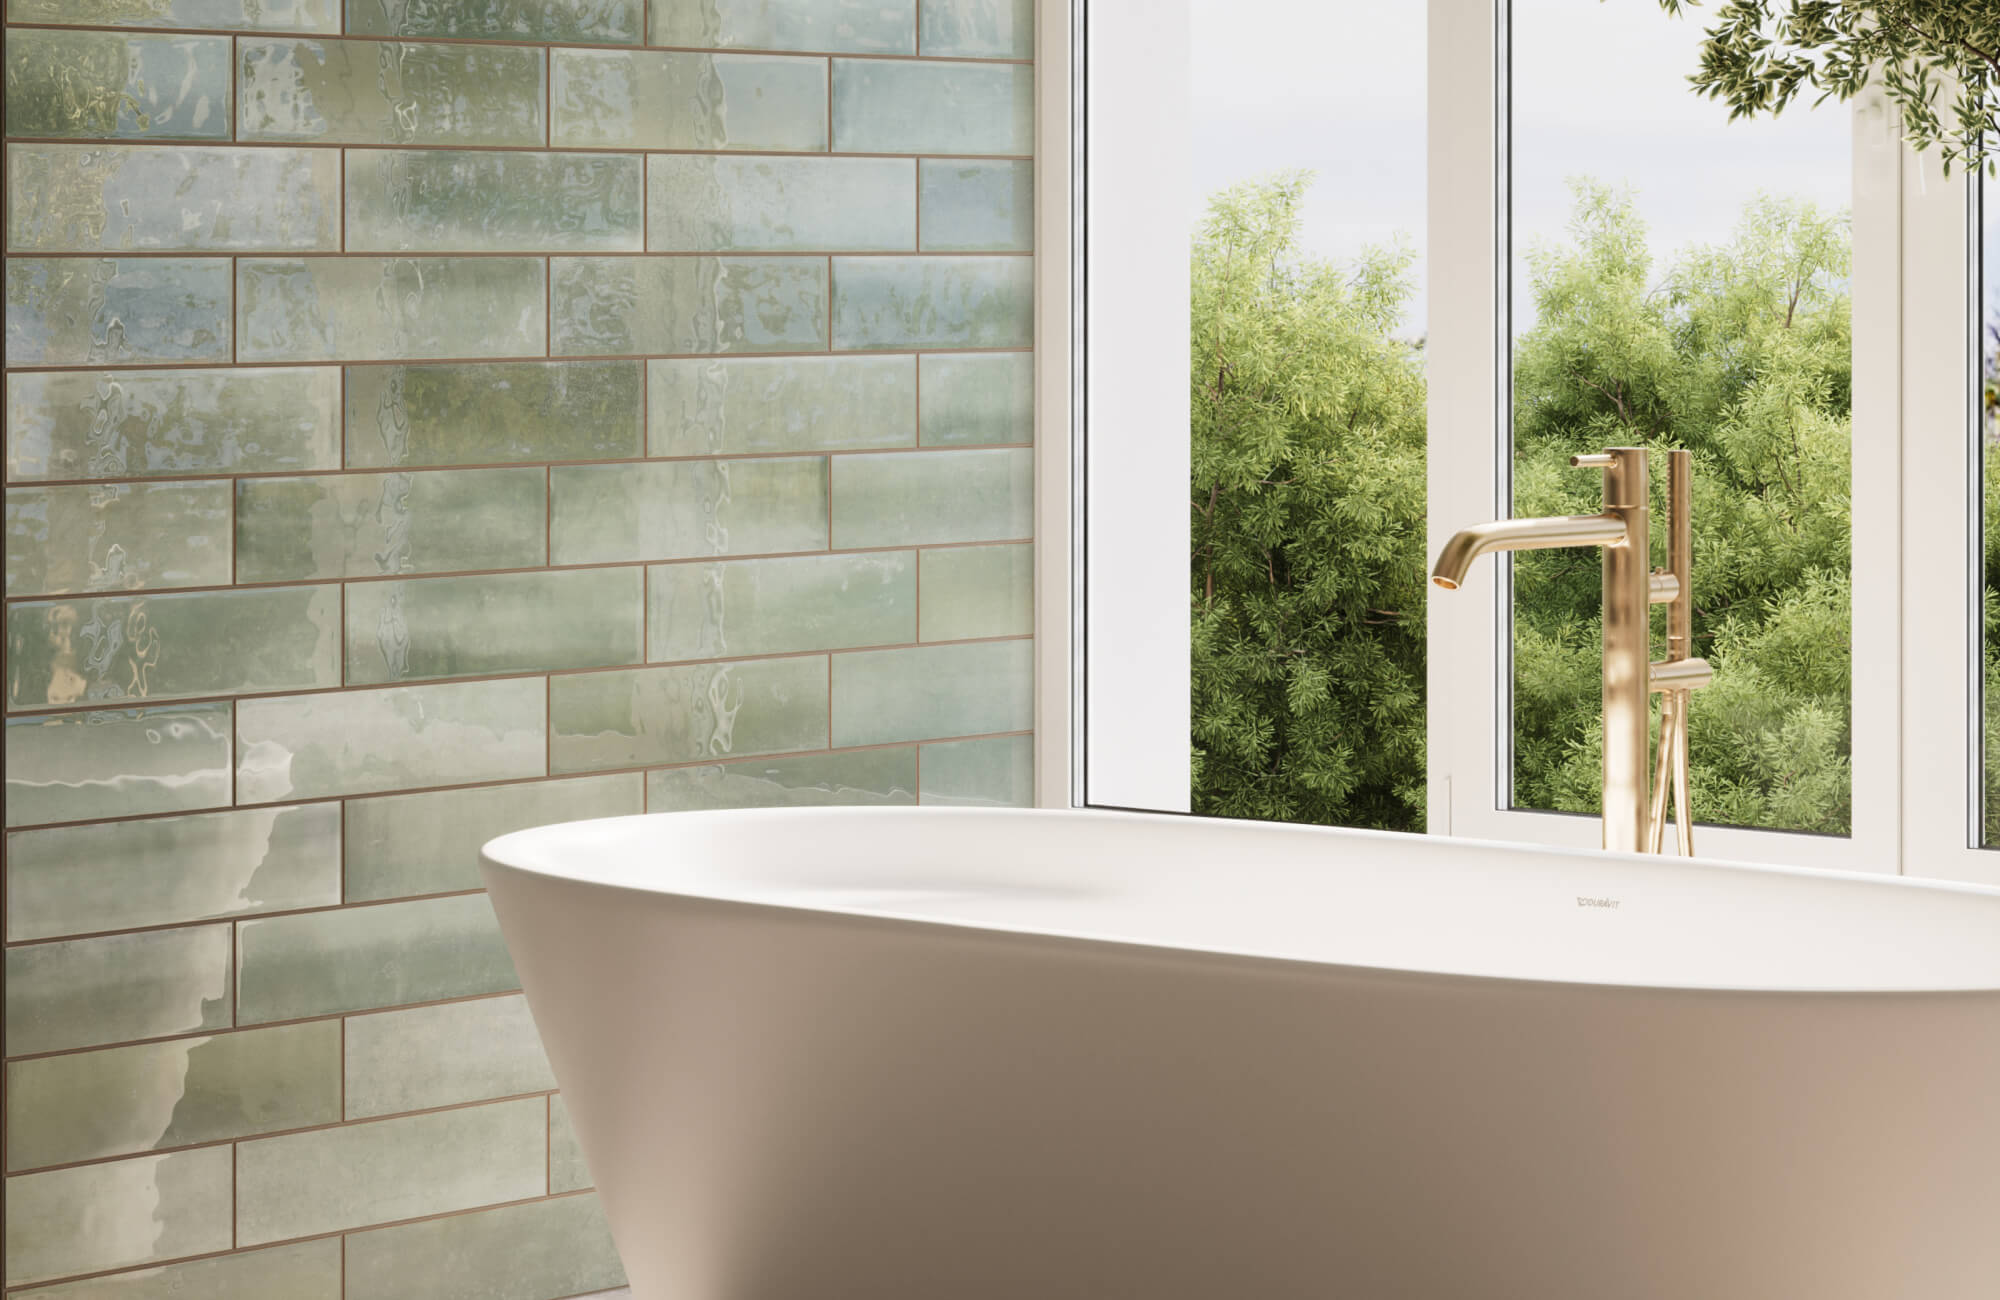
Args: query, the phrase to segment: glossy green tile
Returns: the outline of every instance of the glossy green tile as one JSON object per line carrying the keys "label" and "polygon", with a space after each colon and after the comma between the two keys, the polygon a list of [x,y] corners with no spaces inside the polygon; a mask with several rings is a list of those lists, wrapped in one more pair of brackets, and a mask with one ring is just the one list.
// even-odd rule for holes
{"label": "glossy green tile", "polygon": [[238,139],[333,143],[522,146],[540,147],[545,143],[544,51],[518,46],[266,38],[243,38],[238,40]]}
{"label": "glossy green tile", "polygon": [[11,826],[225,807],[231,802],[232,708],[225,702],[174,707],[73,713],[42,717],[8,718],[5,727],[5,820]]}
{"label": "glossy green tile", "polygon": [[921,613],[920,640],[943,641],[1031,634],[1033,630],[1034,548],[1030,544],[998,546],[958,547],[923,551],[921,556],[923,601]]}
{"label": "glossy green tile", "polygon": [[25,1300],[223,1300],[341,1300],[341,1245],[339,1237],[322,1239],[104,1276],[20,1294]]}
{"label": "glossy green tile", "polygon": [[1028,161],[924,160],[921,164],[922,249],[927,252],[1004,251],[1031,251],[1034,242],[1033,163]]}
{"label": "glossy green tile", "polygon": [[929,806],[1029,807],[1034,805],[1034,772],[1033,737],[1011,736],[925,745],[922,749],[922,804]]}
{"label": "glossy green tile", "polygon": [[922,51],[923,55],[1028,59],[1034,57],[1034,0],[922,0]]}
{"label": "glossy green tile", "polygon": [[408,0],[347,0],[346,30],[349,34],[404,37],[439,37],[598,44],[640,44],[643,40],[643,0],[477,0],[471,3],[412,3]]}
{"label": "glossy green tile", "polygon": [[647,800],[649,812],[800,806],[868,805],[872,806],[907,805],[916,803],[917,753],[915,746],[756,760],[718,765],[660,770],[647,773]]}
{"label": "glossy green tile", "polygon": [[487,897],[479,893],[246,920],[237,925],[238,1023],[246,1025],[510,991],[520,986]]}
{"label": "glossy green tile", "polygon": [[9,488],[5,492],[6,590],[8,597],[224,584],[231,582],[229,483],[225,481],[181,482]]}
{"label": "glossy green tile", "polygon": [[921,439],[924,446],[1029,443],[1034,440],[1035,364],[1031,352],[949,355],[927,355],[921,358],[922,394],[920,417]]}
{"label": "glossy green tile", "polygon": [[229,260],[223,259],[114,258],[9,258],[6,262],[6,362],[10,365],[93,365],[229,361],[231,344]]}
{"label": "glossy green tile", "polygon": [[336,804],[256,809],[14,832],[7,837],[9,881],[7,939],[13,941],[204,920],[254,913],[334,905],[341,902],[341,818]]}
{"label": "glossy green tile", "polygon": [[583,564],[735,554],[772,554],[825,549],[827,536],[825,457],[556,467],[552,476],[552,563]]}
{"label": "glossy green tile", "polygon": [[630,773],[513,785],[351,800],[346,805],[346,864],[348,901],[363,901],[482,888],[477,858],[482,844],[502,834],[557,822],[637,814],[645,810],[640,774]]}
{"label": "glossy green tile", "polygon": [[546,562],[546,475],[542,469],[520,468],[261,478],[236,483],[236,580],[246,583],[533,566]]}
{"label": "glossy green tile", "polygon": [[77,24],[81,25],[246,30],[337,31],[340,25],[338,0],[6,0],[6,22],[15,23]]}
{"label": "glossy green tile", "polygon": [[237,772],[237,801],[245,804],[517,779],[545,774],[546,697],[540,678],[400,687],[322,695],[242,700],[235,706],[241,756]]}
{"label": "glossy green tile", "polygon": [[225,1146],[7,1178],[6,1281],[11,1285],[76,1274],[147,1264],[157,1260],[231,1249],[231,1150]]}
{"label": "glossy green tile", "polygon": [[623,1285],[625,1277],[602,1209],[595,1195],[557,1199],[354,1234],[346,1238],[350,1295],[376,1300],[540,1300],[554,1296],[575,1296]]}
{"label": "glossy green tile", "polygon": [[768,0],[698,0],[694,3],[657,4],[651,7],[651,43],[657,45],[830,52],[915,54],[915,0],[790,0],[775,4]]}
{"label": "glossy green tile", "polygon": [[327,1021],[39,1058],[10,1066],[8,1101],[10,1170],[174,1148],[337,1122],[341,1119],[341,1025]]}
{"label": "glossy green tile", "polygon": [[347,458],[350,467],[416,466],[634,458],[644,453],[644,373],[637,361],[571,361],[369,366],[349,367],[346,384]]}
{"label": "glossy green tile", "polygon": [[644,586],[641,569],[629,568],[471,576],[350,584],[346,597],[347,679],[350,686],[435,678],[619,666],[643,662]]}
{"label": "glossy green tile", "polygon": [[644,187],[641,155],[470,151],[429,149],[349,151],[346,178],[347,247],[350,251],[439,252],[639,252],[644,246]]}
{"label": "glossy green tile", "polygon": [[909,551],[655,566],[648,571],[648,650],[653,661],[725,658],[873,645],[905,644],[916,639],[917,578],[915,558]]}
{"label": "glossy green tile", "polygon": [[152,931],[7,948],[5,958],[6,1053],[9,1057],[218,1029],[231,1024],[230,927],[225,924]]}
{"label": "glossy green tile", "polygon": [[907,356],[797,358],[663,359],[648,362],[648,399],[651,455],[679,456],[914,446],[917,397],[917,359]]}
{"label": "glossy green tile", "polygon": [[825,150],[827,142],[827,63],[821,59],[758,55],[713,55],[683,52],[558,49],[552,51],[553,111],[551,144],[556,148],[739,149],[804,152]]}
{"label": "glossy green tile", "polygon": [[896,159],[733,157],[654,155],[647,163],[649,247],[654,251],[908,251],[916,248],[916,175],[914,162]]}
{"label": "glossy green tile", "polygon": [[1028,257],[862,257],[833,259],[833,346],[836,351],[914,348],[1012,348],[1032,345],[1034,328],[1033,261]]}
{"label": "glossy green tile", "polygon": [[[227,139],[230,133],[231,75],[228,37],[15,28],[6,32],[5,111],[8,136],[59,138]],[[10,4],[8,22],[17,22],[21,3]],[[17,188],[22,178],[17,172],[10,179]]]}
{"label": "glossy green tile", "polygon": [[237,1243],[247,1245],[431,1215],[543,1194],[547,1137],[546,1104],[542,1098],[527,1099],[243,1142],[237,1145]]}
{"label": "glossy green tile", "polygon": [[336,368],[291,367],[274,369],[57,372],[8,375],[6,382],[7,473],[14,480],[120,477],[173,474],[281,472],[339,468],[339,372]]}
{"label": "glossy green tile", "polygon": [[832,473],[834,547],[847,548],[1008,540],[1029,537],[1033,530],[1033,451],[1007,448],[836,457]]}
{"label": "glossy green tile", "polygon": [[1032,68],[1018,65],[849,59],[834,59],[833,64],[833,148],[836,152],[997,155],[1030,155],[1034,144],[1034,81]]}
{"label": "glossy green tile", "polygon": [[551,680],[554,770],[568,772],[635,767],[824,748],[827,742],[827,664],[824,655],[797,658],[558,676]]}
{"label": "glossy green tile", "polygon": [[10,658],[6,703],[14,710],[121,700],[164,699],[321,688],[340,685],[340,603],[338,589],[323,586],[132,596],[111,596],[9,606],[7,623]]}
{"label": "glossy green tile", "polygon": [[832,744],[843,747],[1021,731],[1032,726],[1033,684],[1032,641],[972,642],[968,643],[843,654],[833,656]]}
{"label": "glossy green tile", "polygon": [[498,357],[542,354],[546,344],[545,277],[543,259],[524,257],[415,258],[343,257],[302,259],[244,259],[238,262],[239,357],[248,362]]}
{"label": "glossy green tile", "polygon": [[346,1020],[346,1118],[359,1119],[551,1090],[556,1086],[524,997],[506,996],[350,1017]]}
{"label": "glossy green tile", "polygon": [[559,1093],[551,1098],[550,1126],[550,1192],[557,1194],[594,1187],[594,1181],[578,1145],[565,1100]]}
{"label": "glossy green tile", "polygon": [[552,259],[553,353],[557,355],[625,355],[679,353],[750,353],[824,350],[826,343],[827,265],[822,258],[582,257]]}
{"label": "glossy green tile", "polygon": [[245,252],[334,251],[341,247],[339,151],[326,149],[13,144],[6,149],[10,196],[7,215],[7,247],[13,252],[216,251]]}

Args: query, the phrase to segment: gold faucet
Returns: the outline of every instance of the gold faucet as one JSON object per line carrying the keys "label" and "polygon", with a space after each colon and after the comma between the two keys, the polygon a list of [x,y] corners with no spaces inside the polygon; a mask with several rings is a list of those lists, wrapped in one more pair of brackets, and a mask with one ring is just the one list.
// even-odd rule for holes
{"label": "gold faucet", "polygon": [[[1674,790],[1678,845],[1683,855],[1692,853],[1688,800],[1687,700],[1689,692],[1706,685],[1713,675],[1706,661],[1691,657],[1691,456],[1687,451],[1670,452],[1670,564],[1666,570],[1651,570],[1648,456],[1642,448],[1611,448],[1602,453],[1572,457],[1571,466],[1603,469],[1604,509],[1600,514],[1505,520],[1473,526],[1456,534],[1442,549],[1431,579],[1444,590],[1458,589],[1475,559],[1489,552],[1595,545],[1602,549],[1603,846],[1611,851],[1661,852],[1668,790]],[[1656,665],[1651,659],[1651,605],[1669,604],[1668,659]],[[1650,695],[1657,690],[1663,695],[1658,787],[1651,780]]]}

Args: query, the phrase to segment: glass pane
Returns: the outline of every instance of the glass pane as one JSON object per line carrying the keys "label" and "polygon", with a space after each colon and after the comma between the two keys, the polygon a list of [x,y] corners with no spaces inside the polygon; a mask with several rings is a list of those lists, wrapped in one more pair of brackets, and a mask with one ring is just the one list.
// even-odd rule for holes
{"label": "glass pane", "polygon": [[1980,844],[2000,849],[2000,190],[1991,176],[1975,181],[1981,199],[1979,260],[1980,358],[1977,433],[1982,470],[1983,526],[1981,535],[1984,642],[1982,660],[1983,710],[1983,800]]}
{"label": "glass pane", "polygon": [[[1689,448],[1695,461],[1693,652],[1714,664],[1715,683],[1694,694],[1691,716],[1692,797],[1696,821],[1844,835],[1850,826],[1849,540],[1851,372],[1848,108],[1795,105],[1778,121],[1727,122],[1727,108],[1690,90],[1706,8],[1676,20],[1652,5],[1578,0],[1513,0],[1511,42],[1513,511],[1518,517],[1595,512],[1601,508],[1601,474],[1568,467],[1570,455],[1623,445],[1654,450],[1655,564],[1665,562],[1665,449]],[[1557,549],[1515,557],[1512,806],[1594,814],[1600,795],[1600,559],[1594,551]],[[1664,610],[1658,610],[1655,657],[1664,649]]]}

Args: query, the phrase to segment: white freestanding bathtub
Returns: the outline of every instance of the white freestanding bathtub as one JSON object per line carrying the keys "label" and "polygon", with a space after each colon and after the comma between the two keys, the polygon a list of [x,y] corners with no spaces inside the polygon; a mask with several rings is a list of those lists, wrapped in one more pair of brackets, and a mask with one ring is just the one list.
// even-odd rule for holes
{"label": "white freestanding bathtub", "polygon": [[548,827],[492,841],[485,876],[638,1300],[1993,1300],[2000,1295],[2000,890],[1372,834],[1115,814],[841,809],[656,815]]}

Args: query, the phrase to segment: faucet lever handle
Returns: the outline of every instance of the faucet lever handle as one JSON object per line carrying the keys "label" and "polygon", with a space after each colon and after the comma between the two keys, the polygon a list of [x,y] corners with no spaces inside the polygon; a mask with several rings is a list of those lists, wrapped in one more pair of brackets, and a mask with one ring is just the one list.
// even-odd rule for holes
{"label": "faucet lever handle", "polygon": [[1618,462],[1616,456],[1610,453],[1575,454],[1570,459],[1570,466],[1576,468],[1611,468]]}

